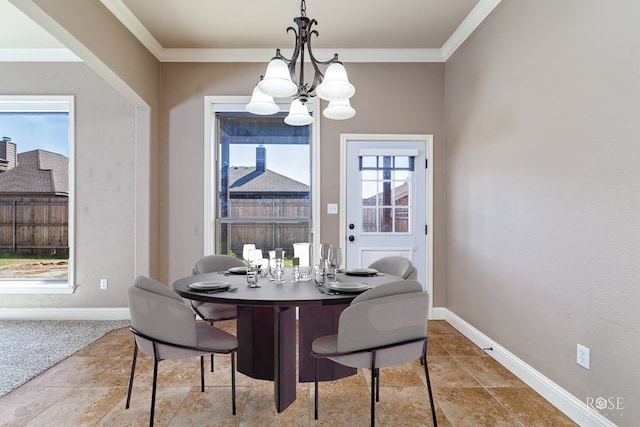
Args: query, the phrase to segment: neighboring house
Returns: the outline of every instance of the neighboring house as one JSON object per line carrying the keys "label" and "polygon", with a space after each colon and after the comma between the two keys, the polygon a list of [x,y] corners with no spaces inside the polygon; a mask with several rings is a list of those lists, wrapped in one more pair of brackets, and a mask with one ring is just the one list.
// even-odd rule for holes
{"label": "neighboring house", "polygon": [[68,254],[68,157],[40,149],[16,154],[16,145],[6,136],[0,143],[0,165],[0,252],[56,254]]}
{"label": "neighboring house", "polygon": [[258,248],[272,249],[279,246],[292,251],[292,242],[309,242],[311,209],[310,186],[270,170],[266,167],[266,148],[260,145],[256,150],[256,165],[252,167],[244,166],[231,166],[221,171],[222,190],[220,195],[221,241],[224,247],[222,253],[226,253],[230,250],[236,253],[241,253],[243,243],[255,243]]}

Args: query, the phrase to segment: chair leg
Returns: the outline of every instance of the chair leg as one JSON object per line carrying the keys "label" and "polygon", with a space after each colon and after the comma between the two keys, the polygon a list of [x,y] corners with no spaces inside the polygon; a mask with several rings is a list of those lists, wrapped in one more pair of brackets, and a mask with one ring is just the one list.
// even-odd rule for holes
{"label": "chair leg", "polygon": [[378,368],[376,368],[376,402],[379,402],[380,380],[380,369]]}
{"label": "chair leg", "polygon": [[314,359],[314,419],[318,420],[318,360],[315,356]]}
{"label": "chair leg", "polygon": [[158,358],[154,356],[154,369],[153,373],[152,392],[151,404],[150,417],[150,427],[153,427],[154,417],[154,413],[156,393],[157,380],[158,364]]}
{"label": "chair leg", "polygon": [[135,370],[137,358],[137,354],[138,350],[137,342],[134,341],[134,351],[131,370],[127,396],[125,409],[128,409],[130,405],[130,400],[131,396]]}
{"label": "chair leg", "polygon": [[231,369],[232,391],[232,414],[236,416],[236,396],[235,375],[235,370],[236,372],[235,363],[235,353],[231,353]]}
{"label": "chair leg", "polygon": [[[213,362],[213,353],[211,353],[211,372],[213,372],[215,368],[214,369]],[[212,327],[213,326],[213,322],[211,321],[209,321],[209,323]]]}
{"label": "chair leg", "polygon": [[204,372],[204,356],[200,356],[200,365],[201,383],[201,392],[203,392],[205,391]]}
{"label": "chair leg", "polygon": [[424,349],[422,358],[424,362],[424,368],[427,387],[428,394],[432,415],[433,423],[434,427],[437,427],[437,418],[435,408],[430,380],[428,369],[426,354],[426,350],[427,342],[425,341]]}
{"label": "chair leg", "polygon": [[376,382],[376,378],[375,357],[376,353],[374,350],[371,355],[371,427],[375,426],[375,404],[376,400],[375,398]]}

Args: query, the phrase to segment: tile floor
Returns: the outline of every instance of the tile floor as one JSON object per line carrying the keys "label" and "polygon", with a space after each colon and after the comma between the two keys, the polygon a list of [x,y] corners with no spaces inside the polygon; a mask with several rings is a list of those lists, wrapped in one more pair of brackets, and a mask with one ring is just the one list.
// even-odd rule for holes
{"label": "tile floor", "polygon": [[[313,420],[313,383],[299,383],[296,402],[279,415],[273,406],[273,383],[237,375],[237,416],[231,414],[229,356],[216,357],[216,372],[206,373],[204,394],[199,391],[199,358],[177,361],[169,360],[160,362],[156,405],[155,426],[364,426],[369,424],[369,407],[368,370],[341,380],[320,384],[320,420]],[[133,345],[132,335],[128,329],[114,331],[0,399],[0,426],[141,426],[148,425],[153,360],[143,355],[139,356],[130,409],[125,409],[125,403]],[[428,360],[439,425],[448,426],[574,426],[574,423],[444,321],[430,321],[428,325],[429,337]],[[431,426],[431,420],[422,366],[417,362],[382,370],[380,397],[376,413],[376,426]],[[225,329],[235,333],[234,321],[217,323]]]}

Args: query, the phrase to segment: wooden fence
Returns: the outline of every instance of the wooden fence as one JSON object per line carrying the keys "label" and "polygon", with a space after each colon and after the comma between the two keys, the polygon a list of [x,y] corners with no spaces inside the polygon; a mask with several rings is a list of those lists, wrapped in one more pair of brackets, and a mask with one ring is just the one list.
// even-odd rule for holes
{"label": "wooden fence", "polygon": [[69,251],[68,240],[68,198],[64,197],[58,198],[54,197],[12,198],[2,197],[0,201],[0,253],[22,254],[63,255],[68,255]]}
{"label": "wooden fence", "polygon": [[246,243],[254,243],[257,248],[267,250],[278,248],[282,248],[286,251],[285,256],[293,253],[293,243],[300,242],[310,242],[311,236],[311,207],[309,198],[254,199],[248,198],[246,199],[233,199],[229,201],[229,216],[218,220],[218,234],[220,241],[219,253],[234,253],[238,255],[242,255],[242,246]]}

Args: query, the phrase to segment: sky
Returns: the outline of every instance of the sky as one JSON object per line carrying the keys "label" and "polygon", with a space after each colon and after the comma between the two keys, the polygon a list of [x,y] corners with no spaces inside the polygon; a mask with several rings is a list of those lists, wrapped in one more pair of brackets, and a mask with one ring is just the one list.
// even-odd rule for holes
{"label": "sky", "polygon": [[17,152],[20,153],[37,149],[42,149],[60,154],[68,157],[69,145],[68,140],[69,136],[68,113],[51,112],[39,113],[24,113],[0,112],[0,138],[5,137],[11,138],[12,142],[16,143]]}
{"label": "sky", "polygon": [[[308,145],[265,144],[266,150],[266,168],[310,186],[310,149]],[[246,144],[232,144],[230,148],[229,159],[230,166],[255,166],[255,161],[256,145]]]}

